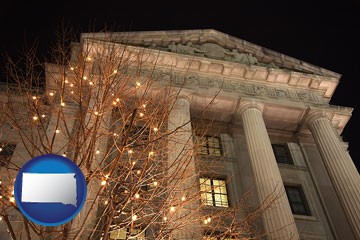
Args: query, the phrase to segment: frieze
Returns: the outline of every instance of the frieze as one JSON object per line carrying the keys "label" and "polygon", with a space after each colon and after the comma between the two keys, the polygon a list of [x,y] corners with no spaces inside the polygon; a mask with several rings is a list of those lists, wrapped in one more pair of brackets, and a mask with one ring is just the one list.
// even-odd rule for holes
{"label": "frieze", "polygon": [[264,96],[272,98],[279,98],[311,103],[322,104],[326,103],[324,99],[320,96],[315,93],[304,91],[294,90],[284,89],[286,88],[273,87],[266,85],[246,83],[241,83],[234,81],[223,79],[210,78],[202,77],[195,75],[189,75],[185,77],[178,76],[174,78],[171,78],[175,81],[173,83],[178,86],[182,86],[187,88],[190,87],[215,88],[219,88],[225,91],[245,94],[250,95],[257,95]]}
{"label": "frieze", "polygon": [[[306,102],[318,104],[326,104],[326,101],[319,95],[315,93],[303,90],[289,89],[278,87],[279,86],[273,87],[268,85],[256,84],[245,82],[240,82],[232,80],[221,78],[215,78],[203,77],[196,74],[188,74],[184,75],[157,69],[158,70],[153,71],[145,69],[142,69],[142,73],[146,75],[151,72],[155,81],[162,81],[165,83],[171,81],[174,86],[181,87],[189,89],[204,88],[216,88],[221,89],[224,91],[238,93],[255,96],[256,95],[272,98],[277,98],[293,100],[293,101]],[[130,70],[129,68],[127,74],[130,75],[136,74],[136,70]]]}

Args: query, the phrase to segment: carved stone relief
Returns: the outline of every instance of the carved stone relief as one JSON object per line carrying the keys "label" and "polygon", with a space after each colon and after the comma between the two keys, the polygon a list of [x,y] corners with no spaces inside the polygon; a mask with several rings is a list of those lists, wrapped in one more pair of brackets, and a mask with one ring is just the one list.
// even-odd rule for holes
{"label": "carved stone relief", "polygon": [[[252,95],[257,94],[263,96],[267,96],[271,98],[276,98],[287,99],[291,100],[296,101],[308,102],[318,104],[326,104],[326,100],[321,96],[317,93],[299,90],[295,90],[259,84],[254,84],[247,82],[239,82],[237,81],[217,78],[203,77],[199,75],[195,74],[191,74],[185,75],[177,74],[173,72],[169,73],[169,72],[160,70],[156,70],[154,74],[154,79],[158,81],[164,81],[164,85],[170,81],[176,86],[180,87],[184,87],[190,89],[196,89],[197,87],[206,88],[217,88],[222,89],[229,92],[239,93],[248,95]],[[135,70],[133,70],[128,72],[128,75],[135,74]],[[152,70],[148,70],[149,72]]]}
{"label": "carved stone relief", "polygon": [[[235,62],[250,65],[254,65],[265,66],[273,68],[278,68],[274,63],[260,63],[257,58],[250,53],[246,53],[240,52],[235,48],[230,50],[223,47],[217,44],[213,43],[204,43],[200,45],[196,45],[189,42],[185,44],[171,42],[166,50],[171,52],[190,55],[197,56],[205,57],[214,59]],[[160,50],[164,50],[164,48],[160,48]],[[154,47],[154,45],[151,46]]]}

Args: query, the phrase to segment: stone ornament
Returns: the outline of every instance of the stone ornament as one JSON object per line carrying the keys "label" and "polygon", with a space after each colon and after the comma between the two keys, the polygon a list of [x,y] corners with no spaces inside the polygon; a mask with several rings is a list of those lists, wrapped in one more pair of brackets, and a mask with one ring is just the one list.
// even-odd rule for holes
{"label": "stone ornament", "polygon": [[[190,55],[195,56],[205,57],[214,59],[235,62],[243,64],[252,65],[268,66],[273,68],[278,67],[273,63],[267,64],[263,63],[259,63],[258,59],[250,53],[244,53],[240,52],[235,48],[231,50],[224,48],[218,44],[212,43],[204,43],[200,45],[196,45],[191,42],[187,42],[186,44],[171,42],[166,50],[171,52]],[[151,44],[151,48],[155,48],[155,44]],[[163,48],[158,50],[165,50]]]}

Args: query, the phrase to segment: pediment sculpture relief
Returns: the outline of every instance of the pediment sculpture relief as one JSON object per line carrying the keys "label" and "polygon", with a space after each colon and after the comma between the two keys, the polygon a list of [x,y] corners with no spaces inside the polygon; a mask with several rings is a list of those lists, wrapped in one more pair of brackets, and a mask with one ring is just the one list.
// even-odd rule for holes
{"label": "pediment sculpture relief", "polygon": [[[193,44],[192,42],[188,42],[185,44],[171,42],[167,49],[161,48],[157,48],[161,50],[166,50],[171,52],[190,55],[210,58],[219,60],[223,60],[227,61],[236,62],[249,65],[255,65],[273,67],[278,67],[273,63],[267,64],[259,62],[257,58],[250,53],[244,53],[240,52],[235,48],[231,50],[224,48],[218,44],[212,43],[205,43],[198,45]],[[154,49],[154,44],[153,47]]]}

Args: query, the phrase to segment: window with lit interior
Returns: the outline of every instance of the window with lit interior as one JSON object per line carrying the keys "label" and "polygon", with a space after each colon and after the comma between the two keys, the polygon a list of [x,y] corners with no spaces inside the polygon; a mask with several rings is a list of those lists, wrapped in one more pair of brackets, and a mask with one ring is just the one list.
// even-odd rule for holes
{"label": "window with lit interior", "polygon": [[145,231],[141,230],[142,229],[130,228],[122,228],[120,229],[111,231],[110,234],[110,239],[113,240],[145,240]]}
{"label": "window with lit interior", "polygon": [[205,177],[201,177],[200,179],[200,183],[201,199],[203,205],[213,206],[220,207],[229,207],[227,190],[226,187],[226,181],[222,179],[209,178]]}

